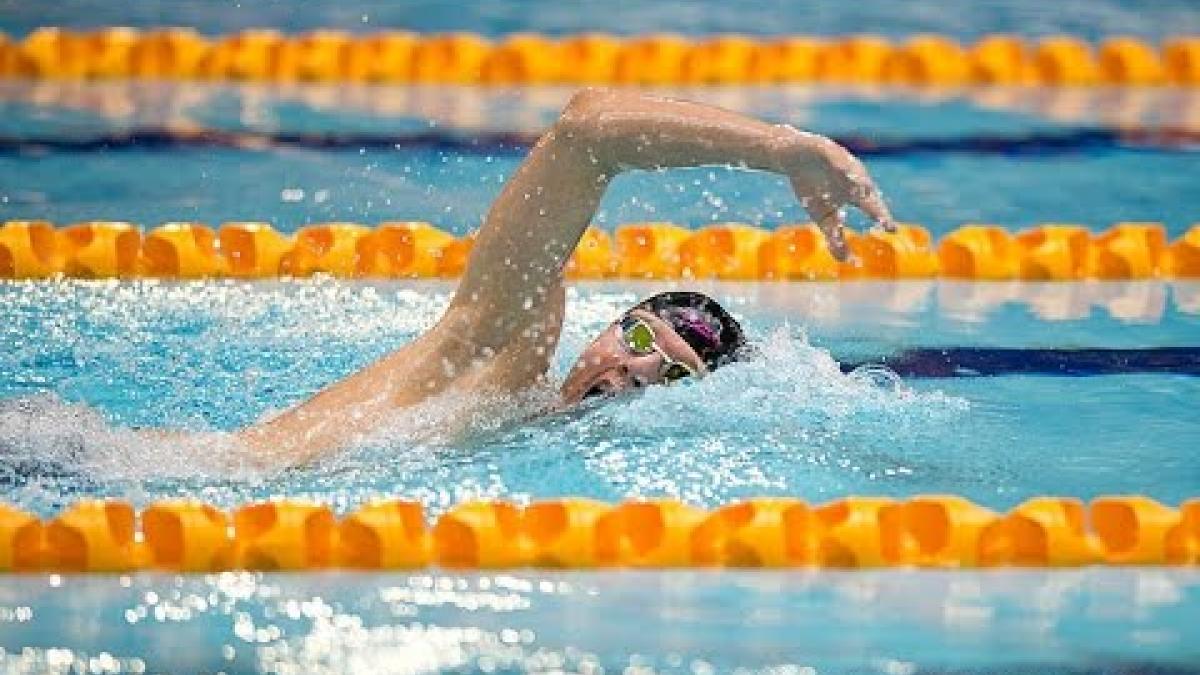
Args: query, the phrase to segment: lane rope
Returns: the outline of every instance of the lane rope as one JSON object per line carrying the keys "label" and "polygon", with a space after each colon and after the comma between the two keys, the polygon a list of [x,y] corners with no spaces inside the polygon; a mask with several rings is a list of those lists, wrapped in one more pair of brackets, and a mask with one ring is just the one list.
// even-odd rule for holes
{"label": "lane rope", "polygon": [[1141,495],[1102,496],[1089,503],[1066,497],[1036,497],[1002,513],[953,495],[925,495],[899,500],[883,497],[849,497],[819,505],[784,496],[748,499],[709,510],[668,499],[609,504],[579,497],[540,501],[525,506],[499,501],[461,503],[428,523],[420,503],[401,500],[375,501],[339,518],[325,505],[291,499],[241,505],[229,513],[199,501],[175,500],[152,503],[138,512],[127,501],[82,500],[46,520],[0,503],[0,573],[38,571],[107,573],[146,570],[209,572],[237,569],[274,570],[459,568],[463,569],[540,568],[818,567],[851,569],[889,567],[971,568],[1004,566],[1069,567],[1088,565],[1196,565],[1200,560],[1200,498],[1173,507]]}
{"label": "lane rope", "polygon": [[[934,241],[927,229],[915,224],[900,224],[896,233],[846,231],[851,260],[841,263],[833,258],[820,231],[812,224],[785,224],[771,230],[740,223],[713,224],[693,230],[669,222],[623,224],[610,233],[592,226],[584,234],[565,270],[569,279],[665,279],[755,281],[820,281],[877,279],[1020,280],[1053,281],[1200,278],[1200,223],[1172,242],[1160,222],[1122,222],[1098,234],[1079,224],[1044,224],[1014,234],[998,225],[967,224]],[[265,222],[231,222],[214,229],[200,223],[172,222],[146,231],[126,221],[89,221],[58,227],[46,221],[9,221],[0,226],[0,279],[105,278],[153,278],[170,279],[307,277],[322,273],[342,278],[458,278],[467,263],[475,233],[457,237],[424,221],[385,222],[374,227],[344,222],[310,224],[284,235]]]}
{"label": "lane rope", "polygon": [[517,34],[495,41],[472,33],[422,34],[394,31],[365,34],[323,29],[291,36],[274,30],[256,29],[210,38],[186,27],[144,31],[113,27],[86,32],[44,26],[17,40],[0,35],[0,78],[73,80],[126,78],[187,80],[436,83],[500,86],[539,84],[709,85],[814,82],[949,86],[973,84],[1035,86],[1200,86],[1200,36],[1177,36],[1156,44],[1135,37],[1114,36],[1093,44],[1072,36],[1053,36],[1034,41],[1011,35],[989,35],[968,46],[949,36],[926,34],[895,42],[873,34],[836,37],[781,36],[770,39],[728,34],[693,39],[668,33],[623,37],[600,34],[578,34],[557,39],[537,34]]}

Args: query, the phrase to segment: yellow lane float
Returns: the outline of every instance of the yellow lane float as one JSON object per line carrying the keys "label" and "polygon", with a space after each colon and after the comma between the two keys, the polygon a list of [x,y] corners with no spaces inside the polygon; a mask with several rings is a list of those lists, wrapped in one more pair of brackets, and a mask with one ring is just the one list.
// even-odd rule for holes
{"label": "yellow lane float", "polygon": [[1200,498],[1187,501],[1176,508],[1142,495],[1101,496],[1086,506],[1077,499],[1053,497],[1032,498],[1003,514],[954,495],[920,495],[907,499],[848,497],[815,506],[794,497],[753,498],[707,509],[668,499],[607,503],[581,498],[550,499],[520,506],[498,500],[460,503],[429,523],[419,502],[399,500],[372,501],[337,519],[325,505],[289,500],[252,503],[227,512],[194,500],[168,500],[149,504],[138,513],[125,501],[84,500],[45,520],[0,503],[0,572],[124,572],[143,569],[182,572],[210,572],[234,569],[276,570],[343,569],[420,569],[432,566],[457,569],[559,568],[788,567],[866,568],[889,567],[964,568],[1003,566],[1064,567],[1086,565],[1200,565]]}
{"label": "yellow lane float", "polygon": [[[845,231],[852,259],[841,263],[832,257],[823,235],[813,224],[787,224],[772,231],[742,223],[722,223],[693,229],[666,222],[625,224],[611,234],[593,227],[586,230],[564,269],[567,279],[695,279],[775,281],[881,279],[1032,280],[1036,281],[1170,279],[1200,278],[1200,225],[1169,243],[1162,223],[1123,221],[1098,234],[1081,225],[1047,223],[1013,234],[998,225],[968,224],[946,234],[936,245],[926,228],[900,223],[897,233]],[[266,222],[226,222],[215,232],[200,223],[165,223],[143,235],[140,228],[124,221],[91,221],[57,228],[44,220],[0,223],[0,279],[46,279],[60,275],[89,279],[146,277],[168,279],[308,277],[320,273],[345,278],[457,278],[465,269],[476,233],[458,237],[421,220],[386,222],[373,227],[355,223],[325,223],[302,226],[294,235],[283,235]]]}
{"label": "yellow lane float", "polygon": [[1011,35],[993,34],[965,46],[950,36],[923,34],[895,43],[878,36],[863,34],[822,39],[800,35],[760,38],[738,35],[716,35],[691,38],[670,34],[637,35],[623,38],[589,32],[556,38],[532,33],[513,34],[495,42],[472,32],[422,35],[398,31],[355,34],[326,28],[289,36],[273,30],[249,29],[209,40],[188,28],[165,28],[142,32],[121,26],[83,32],[44,26],[17,40],[0,34],[0,77],[54,79],[144,78],[291,81],[417,82],[496,85],[618,83],[640,85],[721,85],[775,82],[879,83],[937,87],[977,84],[1076,86],[1200,86],[1200,37],[1174,37],[1158,45],[1135,37],[1113,36],[1094,45],[1071,36],[1052,36],[1031,44]]}

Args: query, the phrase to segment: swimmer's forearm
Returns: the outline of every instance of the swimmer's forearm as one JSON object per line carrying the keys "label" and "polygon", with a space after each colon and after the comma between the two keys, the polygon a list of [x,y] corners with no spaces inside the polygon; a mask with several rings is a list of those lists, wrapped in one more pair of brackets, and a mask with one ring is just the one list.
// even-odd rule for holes
{"label": "swimmer's forearm", "polygon": [[895,230],[890,212],[862,163],[844,148],[828,138],[784,125],[772,125],[734,112],[700,104],[656,98],[627,92],[591,92],[578,95],[559,122],[564,134],[572,136],[586,147],[589,157],[607,176],[628,168],[654,169],[715,164],[734,165],[779,173],[787,177],[802,206],[824,232],[832,253],[843,260],[848,253],[844,237],[844,206],[856,206],[887,230]]}
{"label": "swimmer's forearm", "polygon": [[705,105],[620,91],[587,91],[577,96],[560,120],[561,133],[584,145],[603,171],[610,175],[628,169],[657,169],[706,165],[740,165],[750,169],[787,173],[807,155],[815,155],[827,141],[818,135],[803,133],[787,125],[774,125],[737,113]]}

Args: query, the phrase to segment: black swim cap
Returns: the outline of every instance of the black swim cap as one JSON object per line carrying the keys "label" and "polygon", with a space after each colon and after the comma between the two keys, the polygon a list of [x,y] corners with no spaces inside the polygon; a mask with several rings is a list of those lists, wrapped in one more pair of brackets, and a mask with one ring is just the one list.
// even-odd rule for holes
{"label": "black swim cap", "polygon": [[638,303],[634,308],[649,311],[667,322],[694,350],[711,370],[736,360],[745,355],[747,342],[741,326],[722,306],[706,294],[690,291],[671,291],[657,294]]}

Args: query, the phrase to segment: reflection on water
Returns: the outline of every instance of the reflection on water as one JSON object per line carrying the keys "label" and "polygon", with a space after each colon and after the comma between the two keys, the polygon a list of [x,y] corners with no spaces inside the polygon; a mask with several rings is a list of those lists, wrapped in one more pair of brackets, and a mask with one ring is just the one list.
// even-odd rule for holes
{"label": "reflection on water", "polygon": [[[102,81],[0,81],[0,104],[12,113],[0,125],[9,135],[129,128],[334,132],[371,131],[412,132],[437,127],[466,131],[539,132],[554,120],[578,86],[540,86],[509,88],[298,83],[245,83]],[[915,132],[940,136],[977,130],[946,113],[961,106],[1012,115],[1009,119],[988,119],[1006,129],[1028,125],[1027,117],[1079,127],[1200,131],[1200,93],[1193,89],[1151,88],[1037,88],[1025,87],[909,88],[877,85],[823,86],[790,85],[767,87],[672,87],[657,89],[656,93],[704,102],[805,127],[814,123],[814,107],[828,103],[913,105],[923,110],[925,119],[898,115],[852,128],[856,132],[894,137]],[[831,119],[831,123],[833,132],[852,130]],[[948,125],[931,123],[927,116],[944,117]],[[71,117],[65,113],[85,113],[92,118]]]}
{"label": "reflection on water", "polygon": [[1200,657],[1200,628],[1193,619],[1200,606],[1200,572],[1182,569],[1096,569],[1064,571],[933,572],[929,571],[643,572],[468,574],[224,574],[205,576],[62,577],[0,578],[0,664],[6,672],[154,672],[395,673],[527,671],[685,673],[726,672],[816,673],[1033,672],[1193,672]]}

